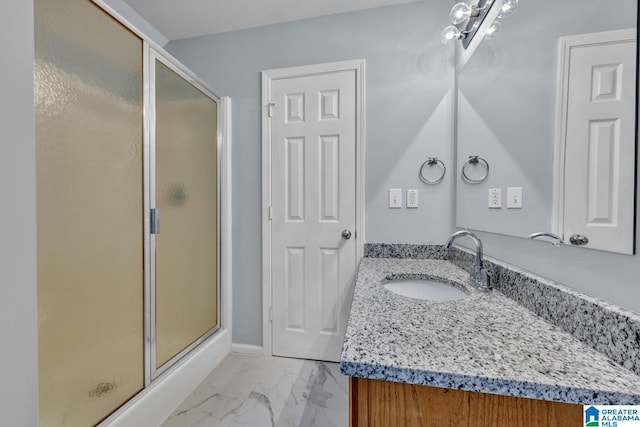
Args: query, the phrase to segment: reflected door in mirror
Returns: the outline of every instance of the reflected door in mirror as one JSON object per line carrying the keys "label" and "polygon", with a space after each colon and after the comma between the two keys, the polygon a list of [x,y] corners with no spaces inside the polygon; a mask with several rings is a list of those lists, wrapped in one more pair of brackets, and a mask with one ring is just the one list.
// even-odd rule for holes
{"label": "reflected door in mirror", "polygon": [[634,209],[635,137],[636,30],[623,30],[567,37],[562,40],[564,59],[561,71],[564,78],[564,89],[560,120],[562,126],[560,146],[564,153],[564,172],[558,176],[564,177],[564,186],[557,189],[559,194],[563,193],[559,211],[559,232],[566,242],[578,242],[590,248],[629,254],[633,253]]}

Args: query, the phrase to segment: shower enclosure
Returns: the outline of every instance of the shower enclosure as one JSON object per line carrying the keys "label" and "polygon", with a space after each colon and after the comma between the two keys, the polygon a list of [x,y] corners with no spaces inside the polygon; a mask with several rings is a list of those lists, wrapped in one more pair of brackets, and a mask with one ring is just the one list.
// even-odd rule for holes
{"label": "shower enclosure", "polygon": [[220,166],[219,98],[195,79],[180,64],[149,44],[89,0],[35,0],[35,77],[39,347],[39,426],[85,426],[98,424],[220,328]]}
{"label": "shower enclosure", "polygon": [[151,94],[151,109],[150,192],[151,220],[150,224],[152,285],[150,306],[155,308],[151,313],[151,351],[152,377],[157,375],[169,366],[168,362],[182,354],[207,336],[218,324],[218,203],[218,122],[218,103],[214,97],[187,80],[180,69],[155,52],[151,51],[152,66],[150,70]]}

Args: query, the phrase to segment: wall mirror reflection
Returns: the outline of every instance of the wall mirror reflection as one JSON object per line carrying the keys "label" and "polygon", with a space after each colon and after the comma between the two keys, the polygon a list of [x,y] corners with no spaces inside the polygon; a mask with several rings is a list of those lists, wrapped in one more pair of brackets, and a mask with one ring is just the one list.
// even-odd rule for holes
{"label": "wall mirror reflection", "polygon": [[[456,220],[458,227],[524,237],[536,232],[552,232],[561,237],[566,244],[626,254],[634,253],[635,194],[636,166],[637,0],[621,0],[614,3],[598,0],[534,1],[520,0],[517,11],[505,22],[499,35],[491,40],[483,40],[458,74],[457,146],[458,170],[469,156],[480,155],[492,165],[488,178],[477,185],[458,178]],[[489,207],[491,200],[495,206],[496,189],[500,189],[499,207]]]}

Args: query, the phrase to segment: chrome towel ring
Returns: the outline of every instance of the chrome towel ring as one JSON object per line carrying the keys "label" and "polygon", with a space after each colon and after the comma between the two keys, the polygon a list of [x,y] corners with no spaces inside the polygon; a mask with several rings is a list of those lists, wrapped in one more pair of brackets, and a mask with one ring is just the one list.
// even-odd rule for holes
{"label": "chrome towel ring", "polygon": [[[440,183],[443,179],[446,173],[446,167],[444,163],[437,157],[428,157],[426,161],[421,165],[419,172],[419,176],[422,181],[427,184],[432,185]],[[424,174],[425,170],[425,167],[435,167],[438,166],[441,168],[441,173],[438,177],[434,179],[430,179],[426,178]]]}
{"label": "chrome towel ring", "polygon": [[[473,184],[477,184],[483,182],[487,177],[489,173],[489,166],[488,162],[484,159],[476,155],[471,155],[468,159],[462,166],[462,176],[464,180],[468,183]],[[482,165],[486,169],[484,175],[479,178],[474,179],[469,177],[466,171],[466,167],[469,165],[478,165],[478,164]]]}

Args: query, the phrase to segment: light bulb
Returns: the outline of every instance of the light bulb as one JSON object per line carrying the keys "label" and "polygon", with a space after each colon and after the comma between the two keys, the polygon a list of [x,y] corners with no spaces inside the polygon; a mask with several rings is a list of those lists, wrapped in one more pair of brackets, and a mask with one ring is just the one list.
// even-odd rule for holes
{"label": "light bulb", "polygon": [[450,40],[454,39],[458,39],[462,38],[462,34],[459,29],[455,26],[453,25],[452,25],[445,27],[441,34],[441,40],[443,44],[447,44]]}
{"label": "light bulb", "polygon": [[491,40],[497,37],[497,34],[500,32],[501,26],[500,22],[496,20],[493,23],[487,30],[484,36],[485,41],[486,40]]}
{"label": "light bulb", "polygon": [[473,12],[473,8],[464,2],[460,2],[455,4],[451,10],[450,15],[451,22],[454,24],[459,24],[464,22],[472,16]]}
{"label": "light bulb", "polygon": [[489,10],[495,1],[496,0],[487,0],[483,2],[484,1],[480,0],[476,6],[478,9],[482,11]]}
{"label": "light bulb", "polygon": [[516,9],[518,4],[518,0],[504,0],[501,7],[500,11],[498,15],[498,18],[502,18],[510,16]]}
{"label": "light bulb", "polygon": [[471,27],[466,29],[469,33],[474,33],[480,26],[481,22],[478,21],[480,20],[476,20]]}

